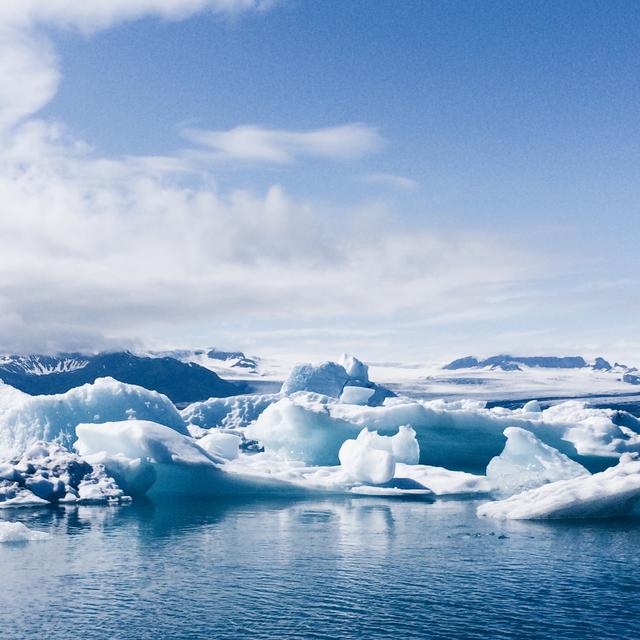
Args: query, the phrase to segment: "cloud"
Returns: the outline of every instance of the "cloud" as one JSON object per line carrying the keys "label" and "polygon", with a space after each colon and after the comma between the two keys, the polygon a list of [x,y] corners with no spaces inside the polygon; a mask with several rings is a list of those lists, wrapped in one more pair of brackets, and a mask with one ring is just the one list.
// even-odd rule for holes
{"label": "cloud", "polygon": [[273,0],[91,0],[11,0],[0,3],[0,119],[0,134],[23,119],[34,114],[48,103],[55,95],[60,78],[57,58],[49,40],[42,30],[43,26],[77,30],[87,34],[109,27],[117,23],[152,16],[173,20],[182,19],[202,11],[209,11],[215,14],[228,15],[267,9],[274,4]]}
{"label": "cloud", "polygon": [[344,160],[354,159],[376,152],[382,147],[384,140],[375,128],[359,123],[351,123],[345,125],[301,131],[267,128],[256,125],[242,125],[226,131],[187,129],[182,132],[188,140],[211,151],[215,159],[290,164],[302,157],[317,157]]}
{"label": "cloud", "polygon": [[386,188],[404,191],[414,191],[420,188],[417,182],[407,177],[399,175],[387,173],[369,173],[359,176],[360,180],[366,183],[379,186]]}
{"label": "cloud", "polygon": [[97,344],[110,344],[120,336],[147,338],[183,328],[185,337],[197,325],[251,320],[254,327],[264,327],[275,318],[325,322],[348,317],[364,323],[371,317],[391,317],[396,313],[438,314],[481,304],[490,297],[516,287],[527,274],[526,260],[487,238],[461,233],[450,237],[427,229],[403,227],[388,213],[369,215],[369,208],[342,211],[332,217],[312,203],[294,200],[278,185],[261,194],[239,190],[221,194],[206,180],[198,184],[192,175],[185,185],[182,172],[163,161],[161,171],[156,171],[156,159],[105,159],[91,152],[85,144],[65,138],[63,128],[31,120],[13,133],[0,161],[0,256],[0,350],[90,348]]}

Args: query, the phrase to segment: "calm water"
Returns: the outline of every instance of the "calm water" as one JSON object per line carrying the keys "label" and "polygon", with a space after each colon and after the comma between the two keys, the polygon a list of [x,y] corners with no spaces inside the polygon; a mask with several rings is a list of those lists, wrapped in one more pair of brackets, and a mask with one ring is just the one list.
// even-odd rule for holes
{"label": "calm water", "polygon": [[230,503],[213,507],[200,504],[156,506],[148,504],[116,508],[92,507],[2,512],[0,518],[16,519],[53,535],[49,541],[0,546],[0,635],[2,639],[65,638],[270,638],[451,638],[635,638],[640,610],[640,522],[627,521],[563,524],[501,523],[475,518],[475,502],[418,502],[360,498],[268,503],[258,502]]}

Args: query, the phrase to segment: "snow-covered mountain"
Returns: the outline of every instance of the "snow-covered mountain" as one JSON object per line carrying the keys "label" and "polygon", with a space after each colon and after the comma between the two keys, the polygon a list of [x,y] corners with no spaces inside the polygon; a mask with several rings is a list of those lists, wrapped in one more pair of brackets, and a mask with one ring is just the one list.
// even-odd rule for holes
{"label": "snow-covered mountain", "polygon": [[0,379],[13,387],[32,395],[63,393],[73,388],[102,377],[112,377],[122,382],[138,385],[165,394],[175,403],[193,402],[214,397],[227,397],[241,393],[247,389],[241,382],[233,383],[223,379],[210,369],[191,362],[168,356],[158,357],[149,357],[126,352],[89,355],[74,353],[55,356],[31,355],[10,355],[0,356]]}

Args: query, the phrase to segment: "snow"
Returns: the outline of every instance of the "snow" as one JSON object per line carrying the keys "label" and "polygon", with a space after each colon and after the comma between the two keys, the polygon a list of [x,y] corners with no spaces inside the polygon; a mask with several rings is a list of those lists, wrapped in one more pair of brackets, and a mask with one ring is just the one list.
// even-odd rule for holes
{"label": "snow", "polygon": [[534,434],[519,427],[509,427],[503,432],[507,439],[504,449],[500,455],[493,458],[488,465],[486,474],[493,490],[505,495],[510,495],[556,481],[568,479],[590,474],[584,467],[553,448],[540,441]]}
{"label": "snow", "polygon": [[505,500],[487,503],[478,507],[477,512],[479,516],[491,517],[501,519],[556,519],[579,518],[601,518],[616,517],[637,514],[640,503],[640,461],[635,454],[623,454],[617,465],[597,474],[559,481],[515,495]]}
{"label": "snow", "polygon": [[180,433],[187,433],[185,423],[175,407],[166,396],[140,387],[119,382],[111,378],[99,378],[92,384],[86,384],[62,394],[46,396],[34,396],[18,393],[5,385],[0,386],[0,458],[20,455],[35,441],[57,442],[68,448],[74,440],[76,424],[92,422],[96,423],[137,418],[151,420],[164,424]]}
{"label": "snow", "polygon": [[39,541],[49,539],[50,537],[49,533],[32,530],[22,523],[18,522],[12,522],[0,521],[0,543],[8,543],[34,541]]}

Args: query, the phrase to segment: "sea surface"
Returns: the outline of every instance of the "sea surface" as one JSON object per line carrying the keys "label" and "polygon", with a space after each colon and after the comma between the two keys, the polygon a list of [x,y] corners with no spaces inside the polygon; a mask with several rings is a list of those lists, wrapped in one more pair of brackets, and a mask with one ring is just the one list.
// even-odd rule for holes
{"label": "sea surface", "polygon": [[43,542],[0,544],[0,638],[10,640],[43,638],[86,639],[201,638],[205,639],[376,638],[440,638],[449,640],[511,638],[596,639],[637,637],[640,612],[640,520],[539,523],[494,521],[475,517],[476,501],[426,501],[360,498],[277,501],[138,503],[121,507],[74,507],[1,511],[0,519],[19,521],[52,535]]}

